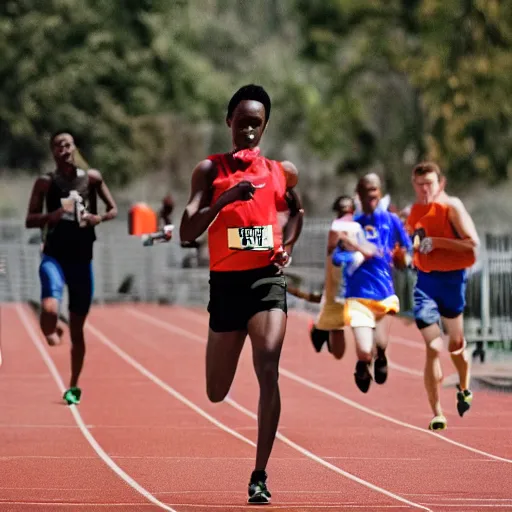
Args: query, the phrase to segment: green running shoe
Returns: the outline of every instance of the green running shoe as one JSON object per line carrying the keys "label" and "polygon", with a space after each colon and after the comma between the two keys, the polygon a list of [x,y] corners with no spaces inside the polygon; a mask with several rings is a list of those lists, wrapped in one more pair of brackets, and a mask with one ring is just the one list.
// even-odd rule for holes
{"label": "green running shoe", "polygon": [[252,483],[249,486],[249,491],[248,504],[271,504],[271,494],[267,488],[266,483],[262,482]]}
{"label": "green running shoe", "polygon": [[80,388],[76,387],[71,387],[73,388],[70,388],[64,393],[63,398],[67,403],[69,405],[78,405],[80,402],[81,394],[82,392]]}
{"label": "green running shoe", "polygon": [[262,505],[271,503],[271,494],[268,489],[266,483],[267,476],[266,472],[262,471],[254,471],[251,477],[248,489],[248,503]]}

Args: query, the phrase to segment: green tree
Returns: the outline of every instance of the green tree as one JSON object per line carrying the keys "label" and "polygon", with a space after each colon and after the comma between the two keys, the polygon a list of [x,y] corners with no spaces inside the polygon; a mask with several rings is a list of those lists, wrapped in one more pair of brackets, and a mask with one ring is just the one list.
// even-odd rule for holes
{"label": "green tree", "polygon": [[493,0],[473,0],[438,2],[432,0],[423,2],[418,11],[420,45],[416,53],[403,60],[403,69],[411,76],[411,80],[421,92],[423,109],[426,121],[425,137],[427,144],[427,155],[441,161],[455,178],[462,180],[472,177],[484,177],[494,181],[507,177],[507,170],[512,160],[512,85],[508,78],[512,72],[512,3]]}
{"label": "green tree", "polygon": [[145,164],[140,148],[142,127],[137,117],[157,107],[155,97],[162,88],[158,76],[151,68],[152,55],[144,45],[145,31],[136,29],[136,14],[124,18],[112,2],[100,1],[74,2],[67,0],[51,0],[43,3],[31,0],[15,1],[9,0],[2,4],[0,15],[0,50],[3,56],[0,66],[0,76],[3,86],[0,98],[0,130],[2,134],[0,145],[4,163],[12,167],[39,168],[48,153],[48,134],[57,129],[68,129],[75,133],[84,153],[92,164],[106,170],[114,182],[123,183],[134,172]]}
{"label": "green tree", "polygon": [[511,86],[509,78],[512,62],[512,3],[493,0],[391,0],[386,2],[377,0],[299,0],[303,33],[305,38],[304,55],[315,62],[322,61],[332,86],[327,103],[348,98],[360,107],[354,111],[353,126],[365,126],[376,138],[376,149],[371,157],[384,162],[391,183],[397,183],[403,171],[419,158],[433,158],[439,161],[451,176],[459,180],[474,176],[492,180],[504,178],[511,160],[512,140],[510,136]]}
{"label": "green tree", "polygon": [[[91,164],[106,172],[113,184],[123,184],[136,175],[159,165],[161,150],[168,142],[162,138],[170,135],[162,127],[170,125],[165,117],[180,115],[185,124],[210,119],[223,119],[226,104],[233,89],[249,81],[263,83],[270,89],[280,90],[280,84],[295,73],[296,53],[279,39],[287,21],[285,1],[277,0],[262,0],[257,8],[240,9],[240,2],[231,0],[125,0],[118,2],[103,0],[84,0],[78,3],[71,0],[7,0],[0,5],[0,76],[3,86],[0,94],[0,166],[38,170],[48,157],[48,135],[56,129],[68,129],[75,134],[83,154]],[[279,58],[288,60],[286,66],[281,65]]]}

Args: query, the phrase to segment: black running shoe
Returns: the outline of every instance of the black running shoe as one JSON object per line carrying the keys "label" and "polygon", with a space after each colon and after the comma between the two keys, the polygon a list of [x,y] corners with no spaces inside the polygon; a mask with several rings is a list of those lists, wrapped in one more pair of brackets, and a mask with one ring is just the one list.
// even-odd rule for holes
{"label": "black running shoe", "polygon": [[377,384],[383,384],[386,382],[388,374],[388,363],[387,358],[385,354],[385,350],[381,348],[377,348],[377,356],[374,362],[374,379]]}
{"label": "black running shoe", "polygon": [[357,386],[363,393],[367,393],[371,383],[372,377],[369,370],[369,363],[362,361],[358,361],[356,365],[356,370],[354,374],[355,380]]}
{"label": "black running shoe", "polygon": [[457,409],[461,418],[470,408],[472,403],[473,395],[471,391],[467,389],[462,391],[458,384],[457,401]]}
{"label": "black running shoe", "polygon": [[329,331],[320,330],[316,328],[314,324],[310,328],[310,337],[315,350],[318,354],[322,349],[323,346],[326,342],[328,346],[329,335]]}
{"label": "black running shoe", "polygon": [[251,476],[251,480],[249,484],[248,491],[248,504],[270,504],[271,500],[271,494],[267,487],[266,482],[267,474],[263,472],[254,471]]}

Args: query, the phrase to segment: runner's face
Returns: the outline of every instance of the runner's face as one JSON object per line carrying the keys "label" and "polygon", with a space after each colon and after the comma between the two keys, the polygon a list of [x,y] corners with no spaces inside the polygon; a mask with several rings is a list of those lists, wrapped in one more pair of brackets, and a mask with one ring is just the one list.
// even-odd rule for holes
{"label": "runner's face", "polygon": [[418,202],[424,204],[428,204],[433,202],[440,192],[441,184],[438,176],[436,172],[430,172],[422,176],[413,176],[413,185]]}
{"label": "runner's face", "polygon": [[361,185],[359,193],[362,206],[365,212],[371,212],[375,211],[378,205],[381,198],[381,191],[379,187],[376,183],[366,182]]}
{"label": "runner's face", "polygon": [[227,124],[231,127],[233,145],[237,150],[257,147],[265,129],[265,108],[261,102],[250,100],[244,100],[239,103],[235,109],[231,118],[227,120]]}
{"label": "runner's face", "polygon": [[54,139],[52,143],[52,153],[57,164],[58,165],[74,165],[74,157],[76,148],[73,137],[69,134],[58,134]]}

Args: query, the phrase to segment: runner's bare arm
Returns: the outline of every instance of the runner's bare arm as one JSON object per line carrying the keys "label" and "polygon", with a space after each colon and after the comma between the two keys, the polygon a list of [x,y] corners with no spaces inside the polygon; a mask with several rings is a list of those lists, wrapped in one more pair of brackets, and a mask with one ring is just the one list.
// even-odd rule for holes
{"label": "runner's bare arm", "polygon": [[105,205],[106,210],[104,214],[100,216],[102,222],[114,219],[117,215],[118,212],[117,207],[112,195],[101,174],[99,170],[92,169],[88,171],[89,178],[95,186],[97,191],[98,195]]}
{"label": "runner's bare arm", "polygon": [[49,213],[43,213],[44,200],[49,187],[50,182],[49,178],[45,176],[40,176],[35,182],[31,194],[25,224],[26,228],[43,228],[46,224],[51,224],[58,221],[63,212],[60,211]]}
{"label": "runner's bare arm", "polygon": [[283,161],[281,164],[285,174],[287,190],[286,191],[286,199],[290,213],[289,219],[283,229],[283,245],[286,251],[291,253],[292,248],[299,237],[303,226],[303,216],[304,212],[301,199],[295,188],[298,182],[298,171],[294,164],[288,161]]}
{"label": "runner's bare arm", "polygon": [[377,247],[373,244],[369,242],[357,242],[355,241],[345,233],[340,233],[338,244],[341,250],[356,251],[361,252],[366,259],[372,258],[377,252]]}
{"label": "runner's bare arm", "polygon": [[340,238],[339,232],[333,230],[329,230],[328,236],[327,249],[327,254],[328,256],[332,255],[332,254],[338,243]]}
{"label": "runner's bare arm", "polygon": [[287,292],[296,297],[307,301],[313,303],[321,303],[322,294],[317,292],[304,292],[299,288],[289,284],[287,286]]}
{"label": "runner's bare arm", "polygon": [[188,203],[182,215],[180,226],[180,237],[182,242],[193,242],[208,228],[220,211],[221,209],[219,204],[211,205],[211,187],[213,182],[215,170],[215,166],[212,161],[207,159],[200,162],[193,171],[191,181],[191,191]]}
{"label": "runner's bare arm", "polygon": [[466,252],[476,254],[480,242],[474,222],[460,199],[451,197],[448,203],[450,207],[449,212],[449,219],[453,227],[460,238],[455,240],[441,237],[432,237],[432,249],[447,249],[456,252]]}

